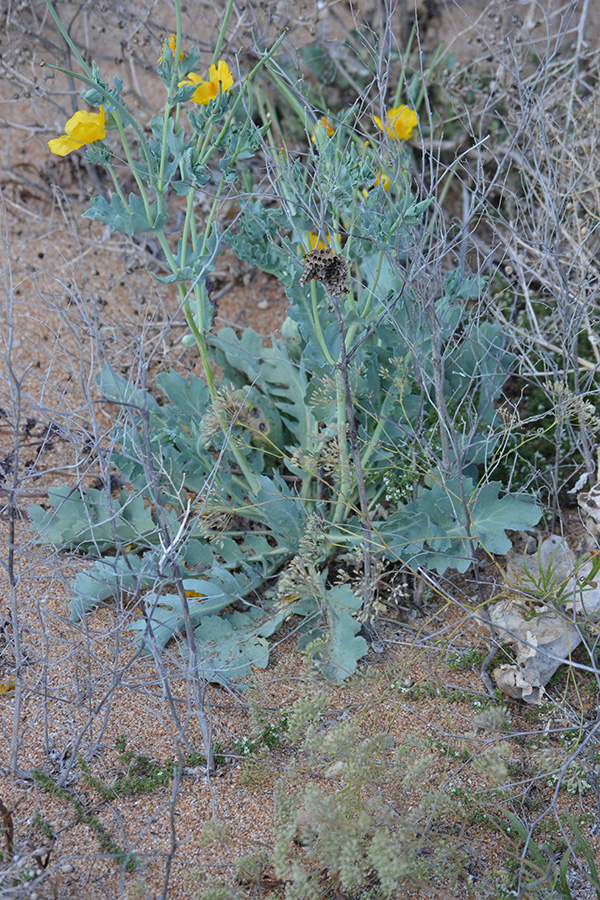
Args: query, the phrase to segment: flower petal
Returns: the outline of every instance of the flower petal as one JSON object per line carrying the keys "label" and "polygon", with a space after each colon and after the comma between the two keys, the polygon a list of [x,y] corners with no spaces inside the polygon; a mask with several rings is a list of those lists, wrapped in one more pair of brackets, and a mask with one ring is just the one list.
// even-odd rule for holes
{"label": "flower petal", "polygon": [[[177,34],[170,34],[167,41],[168,45],[172,52],[173,58],[174,60],[175,56],[177,43]],[[180,48],[179,60],[181,61],[184,56],[184,52]],[[161,53],[161,59],[162,57],[162,51]]]}
{"label": "flower petal", "polygon": [[194,102],[200,105],[207,105],[213,98],[214,100],[215,93],[210,82],[204,82],[199,85],[197,89],[190,99]]}
{"label": "flower petal", "polygon": [[48,145],[51,152],[60,156],[66,156],[71,152],[80,148],[84,145],[104,138],[106,134],[105,127],[105,113],[103,107],[99,107],[99,112],[95,113],[79,110],[67,122],[65,128],[65,134],[59,138],[49,141]]}
{"label": "flower petal", "polygon": [[313,130],[313,134],[310,140],[314,143],[316,143],[316,135],[319,129],[323,128],[327,137],[332,137],[335,133],[335,129],[334,127],[325,116],[322,116],[316,123]]}
{"label": "flower petal", "polygon": [[220,85],[223,92],[227,91],[233,86],[234,80],[225,61],[220,60],[217,67],[213,63],[209,69],[209,81],[206,81],[195,73],[189,73],[185,80],[179,83],[179,86],[186,84],[197,84],[198,88],[191,98],[191,101],[201,105],[205,105],[209,103],[218,96]]}
{"label": "flower petal", "polygon": [[78,149],[83,145],[81,142],[72,140],[66,134],[65,136],[48,141],[48,147],[53,154],[64,157],[73,151]]}
{"label": "flower petal", "polygon": [[[227,91],[234,85],[234,80],[232,75],[226,62],[220,59],[216,70],[218,79],[221,83],[223,91]],[[211,69],[215,68],[211,65]]]}
{"label": "flower petal", "polygon": [[387,114],[391,129],[387,132],[392,136],[399,140],[405,140],[410,138],[414,129],[417,127],[418,119],[415,111],[404,105],[400,107],[390,109]]}
{"label": "flower petal", "polygon": [[386,192],[389,189],[391,182],[390,178],[383,172],[380,171],[377,175],[373,186],[381,185]]}
{"label": "flower petal", "polygon": [[178,83],[178,88],[184,85],[197,84],[203,84],[204,80],[198,75],[196,73],[190,72],[183,80]]}
{"label": "flower petal", "polygon": [[390,138],[394,140],[406,140],[410,138],[414,130],[418,124],[418,120],[416,112],[404,104],[403,106],[392,108],[387,111],[385,123],[377,116],[372,116],[376,125],[381,131],[385,131]]}
{"label": "flower petal", "polygon": [[105,129],[105,115],[103,107],[100,107],[99,113],[92,113],[85,111],[77,111],[68,121],[65,127],[66,135],[73,140],[82,143],[90,143],[104,138],[106,134]]}
{"label": "flower petal", "polygon": [[330,235],[326,235],[326,241],[325,241],[315,233],[309,230],[309,242],[311,250],[321,248],[325,249],[329,248]]}

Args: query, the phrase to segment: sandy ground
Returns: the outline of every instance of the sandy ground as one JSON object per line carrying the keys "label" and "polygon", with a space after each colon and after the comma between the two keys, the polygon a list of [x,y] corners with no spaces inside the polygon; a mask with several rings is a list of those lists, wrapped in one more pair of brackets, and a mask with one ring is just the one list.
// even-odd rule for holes
{"label": "sandy ground", "polygon": [[[78,624],[70,621],[67,608],[71,580],[85,563],[33,543],[26,510],[57,483],[90,485],[99,477],[115,409],[103,400],[95,378],[106,361],[120,374],[137,379],[143,369],[152,387],[157,373],[171,367],[199,375],[197,355],[179,342],[187,330],[173,290],[152,278],[160,270],[152,240],[123,238],[80,216],[90,194],[106,187],[104,176],[78,156],[62,160],[48,154],[46,140],[60,133],[77,100],[69,79],[39,63],[72,64],[42,2],[1,5],[3,23],[0,105],[3,144],[0,204],[0,237],[4,250],[0,352],[0,533],[5,547],[0,615],[0,768],[5,837],[10,819],[14,828],[13,846],[6,845],[2,865],[14,881],[3,883],[3,896],[79,900],[201,897],[212,879],[233,880],[235,859],[273,847],[273,791],[283,776],[289,792],[316,777],[312,761],[283,737],[280,745],[252,766],[236,752],[236,740],[249,736],[257,707],[267,723],[277,723],[298,697],[325,689],[328,713],[323,729],[350,717],[364,737],[381,730],[389,735],[389,757],[414,740],[440,742],[459,751],[481,751],[474,698],[486,695],[478,674],[448,669],[446,653],[486,647],[484,631],[457,609],[432,601],[423,616],[403,625],[398,616],[382,627],[384,653],[371,651],[359,678],[340,688],[314,683],[289,638],[274,649],[268,669],[254,672],[250,693],[208,690],[214,739],[222,746],[227,760],[209,779],[200,767],[186,766],[181,777],[146,794],[120,795],[109,802],[85,782],[75,759],[84,755],[95,778],[110,786],[127,767],[115,748],[119,735],[127,735],[128,747],[159,762],[203,747],[186,667],[176,647],[165,654],[162,679],[153,661],[138,654],[126,622],[135,613],[104,608]],[[77,43],[105,69],[124,77],[126,100],[148,120],[157,101],[154,67],[164,36],[174,29],[168,3],[112,5],[102,2],[59,5]],[[317,36],[336,42],[353,21],[347,4],[277,3],[259,5],[258,18],[239,3],[224,50],[243,62],[251,31],[265,43],[291,23],[290,52]],[[216,326],[252,327],[266,337],[280,329],[287,303],[279,283],[225,255],[214,275],[219,304]],[[502,14],[483,12],[474,4],[424,3],[418,9],[429,48],[443,36],[460,59],[485,52],[485,41],[502,40],[512,14],[536,27],[543,16],[537,3],[512,3]],[[447,825],[461,830],[461,846],[469,850],[474,881],[504,871],[512,839],[459,818]],[[469,794],[478,782],[471,770],[438,750],[422,785],[411,785],[402,801],[409,807],[432,785],[453,785]],[[208,53],[220,23],[220,7],[199,1],[184,10],[184,32]],[[509,704],[512,729],[573,727],[568,705],[576,700],[567,692],[565,707],[531,723],[518,703]],[[140,860],[132,873],[102,851],[91,821],[99,821],[117,845]],[[478,896],[461,883],[406,891],[405,898]],[[37,767],[80,802],[83,816],[66,797],[45,790],[29,776]],[[268,868],[260,885],[239,885],[239,896],[264,897],[277,886]],[[44,875],[33,889],[19,883],[19,872],[47,859]],[[20,623],[22,667],[15,691],[14,616]],[[560,795],[555,808],[594,812],[588,804]],[[593,3],[588,11],[589,33],[597,34],[600,11]],[[448,689],[474,690],[468,699],[449,699]],[[541,804],[552,802],[551,790],[537,786]],[[53,842],[44,837],[36,816],[54,833]],[[404,686],[422,686],[418,697],[405,696]],[[23,777],[8,773],[11,753]],[[371,13],[378,4],[363,4],[354,14]],[[594,854],[600,851],[598,836],[590,837]],[[579,886],[578,900],[585,900],[587,888]],[[320,779],[331,790],[339,781]]]}

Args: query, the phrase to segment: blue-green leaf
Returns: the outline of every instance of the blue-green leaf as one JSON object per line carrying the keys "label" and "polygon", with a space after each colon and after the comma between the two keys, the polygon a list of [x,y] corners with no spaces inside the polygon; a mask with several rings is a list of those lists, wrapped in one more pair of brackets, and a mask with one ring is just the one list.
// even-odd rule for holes
{"label": "blue-green leaf", "polygon": [[275,475],[271,478],[262,475],[258,480],[260,487],[252,496],[252,508],[251,513],[267,525],[278,539],[284,542],[290,553],[296,552],[306,527],[307,515],[300,498],[293,496],[285,481],[279,475]]}
{"label": "blue-green leaf", "polygon": [[118,231],[131,235],[138,233],[161,231],[168,220],[168,214],[160,209],[158,202],[154,201],[150,206],[148,213],[142,199],[131,192],[128,199],[128,207],[126,208],[117,194],[111,194],[110,204],[102,197],[91,197],[91,208],[83,213],[83,217],[98,220],[109,226],[112,232]]}

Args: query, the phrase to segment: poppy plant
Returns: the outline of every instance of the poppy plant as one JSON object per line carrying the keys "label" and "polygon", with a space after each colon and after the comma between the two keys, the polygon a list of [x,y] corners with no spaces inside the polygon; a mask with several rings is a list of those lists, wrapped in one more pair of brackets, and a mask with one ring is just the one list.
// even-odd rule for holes
{"label": "poppy plant", "polygon": [[207,82],[195,73],[189,73],[186,78],[178,85],[197,85],[198,87],[190,99],[194,102],[200,105],[205,105],[209,103],[217,97],[221,91],[224,92],[229,91],[233,85],[234,81],[226,62],[220,60],[217,66],[211,65],[209,71],[209,79]]}
{"label": "poppy plant", "polygon": [[332,137],[335,133],[335,129],[333,125],[329,122],[326,116],[322,116],[315,126],[311,139],[313,143],[316,143],[316,137],[317,131],[322,127],[325,131],[327,137]]}
{"label": "poppy plant", "polygon": [[325,249],[329,248],[330,235],[326,235],[326,242],[315,233],[309,230],[309,242],[311,250],[316,249]]}
{"label": "poppy plant", "polygon": [[[315,249],[330,249],[331,235],[327,234],[325,240],[315,233],[309,230],[309,243],[311,251]],[[298,251],[300,254],[304,254],[304,248],[300,245],[298,245]],[[338,237],[341,241],[341,236],[339,233]]]}
{"label": "poppy plant", "polygon": [[377,175],[375,180],[373,186],[381,185],[386,192],[389,189],[391,182],[390,178],[383,172],[381,170]]}
{"label": "poppy plant", "polygon": [[386,191],[389,189],[391,182],[390,178],[383,172],[379,171],[375,179],[372,184],[370,184],[368,188],[363,188],[362,193],[365,198],[368,198],[369,192],[379,185]]}
{"label": "poppy plant", "polygon": [[[172,51],[173,58],[175,58],[177,39],[177,34],[170,34],[168,38],[164,41],[162,50],[161,51],[159,59],[159,63],[164,61],[164,52],[167,45]],[[179,56],[180,62],[184,57],[184,53],[181,49]]]}
{"label": "poppy plant", "polygon": [[384,123],[378,116],[372,116],[376,125],[381,131],[385,131],[392,140],[406,140],[410,138],[418,123],[417,115],[415,111],[406,106],[403,106],[389,109],[386,114],[386,119]]}
{"label": "poppy plant", "polygon": [[50,140],[48,144],[50,151],[56,155],[65,156],[87,144],[92,143],[105,137],[105,117],[104,108],[100,106],[98,114],[85,111],[77,111],[67,122],[65,128],[65,134],[61,137]]}

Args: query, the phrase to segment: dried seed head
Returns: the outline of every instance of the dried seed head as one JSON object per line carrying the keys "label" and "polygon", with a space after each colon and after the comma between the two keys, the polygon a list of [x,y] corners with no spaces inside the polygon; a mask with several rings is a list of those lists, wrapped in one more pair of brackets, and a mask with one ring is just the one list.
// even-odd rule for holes
{"label": "dried seed head", "polygon": [[328,294],[335,297],[342,297],[350,288],[350,283],[348,271],[348,263],[345,257],[336,254],[329,248],[316,248],[305,255],[303,263],[304,270],[300,280],[301,287],[313,278],[320,281]]}

